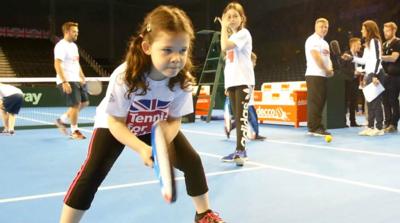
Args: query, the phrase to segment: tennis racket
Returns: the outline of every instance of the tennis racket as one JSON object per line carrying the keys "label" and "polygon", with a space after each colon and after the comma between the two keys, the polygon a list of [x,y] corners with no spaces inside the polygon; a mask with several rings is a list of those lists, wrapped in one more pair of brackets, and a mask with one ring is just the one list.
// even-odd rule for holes
{"label": "tennis racket", "polygon": [[174,171],[169,154],[168,150],[168,146],[165,138],[163,130],[158,122],[153,124],[151,136],[152,148],[152,157],[154,161],[154,171],[156,176],[160,183],[161,189],[161,193],[164,199],[168,203],[172,203],[176,201],[176,186],[174,176]]}
{"label": "tennis racket", "polygon": [[97,95],[101,94],[102,90],[102,85],[101,81],[89,81],[87,82],[86,83],[86,88],[88,93],[93,96],[97,96]]}
{"label": "tennis racket", "polygon": [[229,97],[226,97],[226,98],[224,106],[224,127],[225,133],[228,139],[229,137],[230,139],[230,133],[232,129],[232,117],[231,113],[230,102]]}

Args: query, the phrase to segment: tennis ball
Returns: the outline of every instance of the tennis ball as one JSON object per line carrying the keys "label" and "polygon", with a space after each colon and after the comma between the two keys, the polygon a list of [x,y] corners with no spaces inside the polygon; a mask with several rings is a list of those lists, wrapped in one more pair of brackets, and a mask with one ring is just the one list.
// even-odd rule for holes
{"label": "tennis ball", "polygon": [[332,136],[330,135],[326,135],[325,137],[325,141],[328,143],[330,143],[332,140]]}

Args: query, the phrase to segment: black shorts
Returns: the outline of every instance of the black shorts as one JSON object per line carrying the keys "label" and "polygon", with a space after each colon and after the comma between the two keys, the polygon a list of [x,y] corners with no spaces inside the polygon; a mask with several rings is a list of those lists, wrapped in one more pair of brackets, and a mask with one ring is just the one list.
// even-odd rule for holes
{"label": "black shorts", "polygon": [[80,82],[69,82],[71,89],[72,90],[70,94],[67,94],[63,91],[62,84],[57,85],[57,86],[66,100],[66,105],[70,107],[73,106],[77,105],[84,102],[88,102],[89,101],[89,97],[86,85],[81,85]]}
{"label": "black shorts", "polygon": [[3,102],[4,110],[9,113],[14,114],[18,114],[22,105],[23,101],[23,95],[21,94],[14,94],[3,98]]}

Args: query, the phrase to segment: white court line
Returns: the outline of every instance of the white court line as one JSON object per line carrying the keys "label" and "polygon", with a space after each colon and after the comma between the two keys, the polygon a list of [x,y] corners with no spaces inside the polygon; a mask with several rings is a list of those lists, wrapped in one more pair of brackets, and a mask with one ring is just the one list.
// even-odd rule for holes
{"label": "white court line", "polygon": [[[46,112],[31,111],[33,112],[31,113],[45,115],[49,116],[58,117],[63,114],[52,113]],[[94,118],[86,117],[79,116],[78,120],[88,120],[92,121],[96,120]]]}
{"label": "white court line", "polygon": [[18,115],[17,118],[18,119],[19,119],[35,122],[43,124],[54,125],[56,124],[54,123],[53,123],[45,121],[35,119],[21,116],[22,115]]}
{"label": "white court line", "polygon": [[[35,200],[54,197],[59,197],[66,196],[64,195],[68,192],[57,192],[53,193],[41,194],[37,195],[25,196],[10,198],[8,198],[0,199],[0,204],[3,203],[21,202],[22,201]],[[107,186],[103,186],[98,188],[99,191],[103,191],[119,189],[125,188],[129,188],[147,185],[159,184],[159,180],[149,180],[151,181],[146,181],[124,184]],[[212,176],[216,176],[229,174],[241,172],[246,172],[253,171],[266,168],[265,167],[257,166],[255,167],[238,169],[226,171],[220,171],[207,173],[206,176],[210,177]],[[184,177],[177,177],[175,180],[180,181],[184,180]]]}
{"label": "white court line", "polygon": [[[368,155],[376,156],[380,156],[394,158],[400,158],[400,154],[389,153],[381,152],[376,152],[359,150],[355,149],[345,148],[336,147],[319,145],[314,145],[302,143],[289,142],[283,141],[266,139],[265,142],[267,142],[279,144],[283,144],[297,146],[305,147],[309,149],[310,148],[318,149],[323,150],[328,150],[341,152],[352,153]],[[182,131],[195,134],[214,136],[227,137],[223,134],[213,133],[201,131],[193,130],[182,129]]]}
{"label": "white court line", "polygon": [[[36,119],[32,118],[25,117],[22,115],[18,115],[17,118],[18,119],[34,122],[42,124],[50,125],[54,125],[55,127],[55,123],[54,122],[50,122]],[[81,117],[78,119],[83,120],[88,120],[93,121],[95,120],[91,118]],[[35,113],[42,114],[39,112],[33,112]],[[54,114],[48,113],[49,115],[53,115]],[[41,113],[44,114],[46,115],[46,113]],[[94,131],[90,131],[88,132],[92,132]],[[84,130],[82,129],[81,129],[82,131]]]}
{"label": "white court line", "polygon": [[[265,142],[267,142],[279,144],[283,144],[297,146],[308,148],[312,148],[316,149],[327,150],[343,152],[350,153],[362,154],[366,155],[379,156],[394,158],[400,158],[400,154],[389,153],[381,152],[376,152],[360,150],[356,149],[344,148],[328,146],[318,145],[314,145],[302,143],[289,142],[276,140],[266,139]],[[214,136],[226,137],[224,134],[214,133],[207,132],[194,130],[182,129],[182,131],[190,133],[205,135]],[[22,119],[40,123],[45,124],[56,125],[53,123],[48,122],[19,116],[16,117]],[[91,133],[94,131],[89,130],[81,129],[79,130],[86,132]]]}
{"label": "white court line", "polygon": [[[250,168],[216,172],[205,174],[208,176],[214,176],[232,173],[248,171],[262,169],[267,169],[285,172],[291,174],[305,176],[329,181],[347,184],[360,187],[399,194],[400,194],[400,189],[357,181],[355,181],[337,177],[333,177],[325,175],[303,171],[288,168],[265,164],[257,162],[248,161],[246,164],[254,165],[257,167]],[[66,192],[61,192],[57,193],[54,193],[21,197],[2,199],[0,199],[0,203],[6,203],[26,200],[30,200],[58,196],[63,196]],[[104,187],[100,190],[108,190],[120,188],[130,187],[158,183],[158,181],[145,181],[143,182],[133,183],[131,184],[119,185]],[[183,131],[197,134],[217,136],[225,136],[222,134],[215,134],[207,132],[196,131],[190,130],[183,130]],[[202,152],[199,152],[200,155],[216,158],[220,159],[222,156],[214,154]],[[92,133],[93,130],[82,129],[82,131]],[[304,144],[305,147],[310,145]],[[178,180],[182,180],[182,178],[178,178]]]}
{"label": "white court line", "polygon": [[[258,162],[248,161],[244,164],[249,164],[267,169],[285,172],[297,175],[299,175],[316,178],[331,181],[348,184],[366,188],[373,189],[400,194],[400,189],[383,186],[367,183],[366,183],[359,181],[355,181],[337,177],[333,177],[325,175],[319,174],[303,171],[296,170],[288,168],[271,165],[264,164]],[[221,159],[223,157],[221,156],[209,153],[201,152],[198,153],[202,155]]]}
{"label": "white court line", "polygon": [[[48,77],[36,78],[38,77],[30,78],[12,77],[0,77],[0,82],[9,83],[17,82],[22,83],[41,83],[45,82],[50,83],[56,83],[56,80],[58,80],[54,77]],[[86,77],[85,80],[88,81],[95,81],[108,82],[110,79],[110,77]],[[55,74],[52,74],[52,76],[55,76]]]}

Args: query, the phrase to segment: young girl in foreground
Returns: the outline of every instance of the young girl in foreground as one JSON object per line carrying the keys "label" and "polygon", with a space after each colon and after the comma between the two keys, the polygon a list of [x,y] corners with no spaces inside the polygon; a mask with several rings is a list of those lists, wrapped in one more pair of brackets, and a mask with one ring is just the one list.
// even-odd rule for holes
{"label": "young girl in foreground", "polygon": [[154,122],[160,119],[165,120],[162,124],[166,134],[166,139],[175,147],[172,152],[174,167],[184,172],[187,194],[191,196],[196,209],[195,222],[202,223],[221,223],[225,222],[215,213],[209,209],[208,188],[205,175],[200,157],[192,147],[180,130],[181,117],[192,112],[193,108],[191,86],[193,79],[189,72],[192,67],[191,58],[192,43],[194,39],[194,34],[191,21],[183,11],[174,7],[159,6],[147,15],[140,29],[137,37],[130,42],[125,62],[116,69],[111,76],[106,95],[97,109],[96,113],[95,128],[89,147],[88,156],[77,176],[72,183],[66,196],[60,222],[79,222],[85,211],[89,208],[97,190],[125,146],[129,147],[139,154],[145,165],[152,166],[151,151],[151,127]]}

